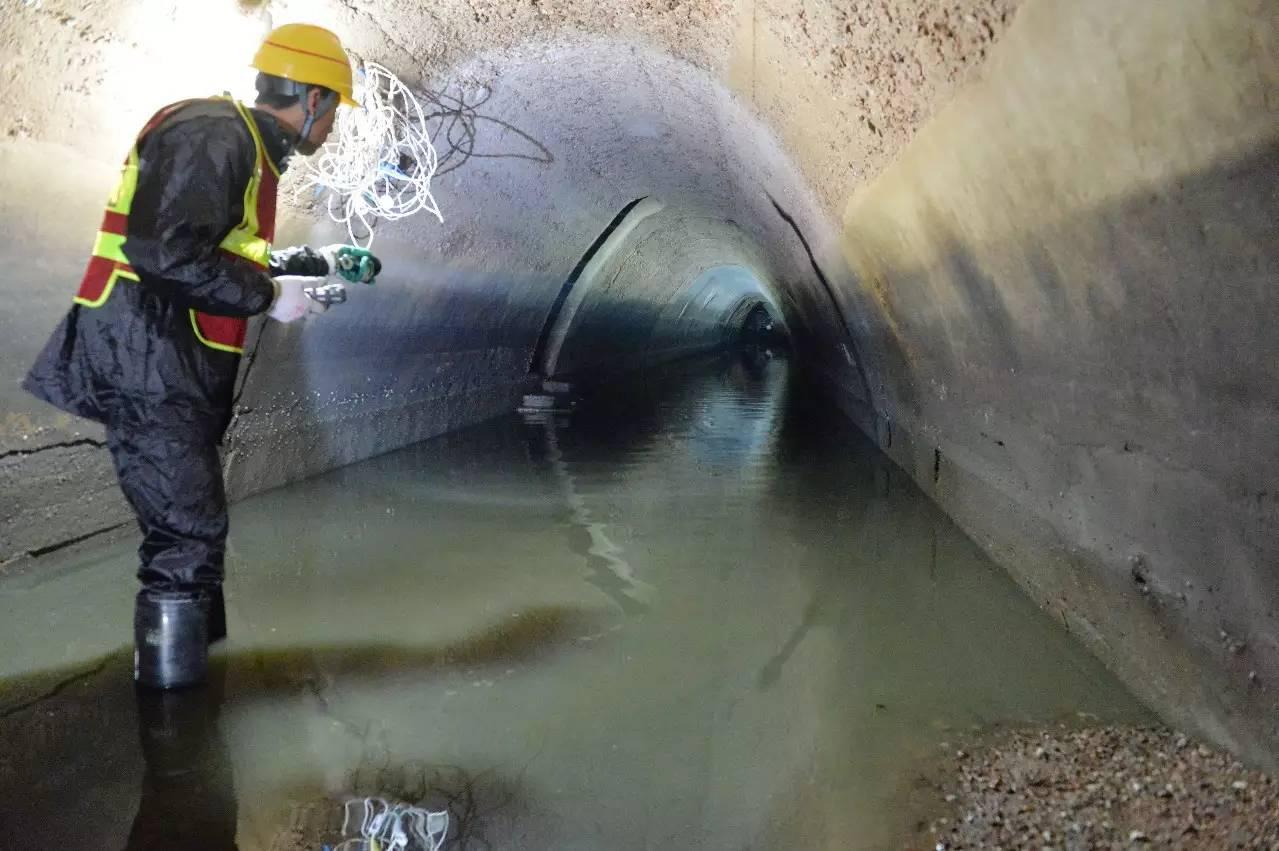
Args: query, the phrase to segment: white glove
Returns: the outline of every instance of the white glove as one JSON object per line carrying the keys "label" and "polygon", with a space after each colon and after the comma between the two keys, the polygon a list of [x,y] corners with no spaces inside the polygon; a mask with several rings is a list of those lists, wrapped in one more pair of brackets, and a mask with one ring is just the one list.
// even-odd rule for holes
{"label": "white glove", "polygon": [[280,276],[273,279],[277,290],[277,296],[267,313],[271,318],[283,323],[291,323],[305,316],[314,303],[305,290],[324,286],[326,277]]}

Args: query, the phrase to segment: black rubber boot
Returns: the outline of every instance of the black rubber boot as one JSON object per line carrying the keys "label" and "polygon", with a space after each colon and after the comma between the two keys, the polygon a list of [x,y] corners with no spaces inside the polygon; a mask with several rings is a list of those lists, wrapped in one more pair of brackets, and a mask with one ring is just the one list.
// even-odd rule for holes
{"label": "black rubber boot", "polygon": [[137,596],[135,607],[135,681],[140,687],[165,690],[195,685],[205,681],[208,668],[208,604],[204,594],[198,591],[175,591],[144,589]]}
{"label": "black rubber boot", "polygon": [[208,642],[212,644],[225,639],[227,635],[224,594],[222,585],[210,586],[206,591],[208,606]]}

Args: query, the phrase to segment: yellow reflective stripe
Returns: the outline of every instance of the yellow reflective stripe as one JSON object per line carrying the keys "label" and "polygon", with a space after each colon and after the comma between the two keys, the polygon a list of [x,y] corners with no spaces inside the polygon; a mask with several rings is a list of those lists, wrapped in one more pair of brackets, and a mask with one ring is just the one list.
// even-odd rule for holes
{"label": "yellow reflective stripe", "polygon": [[140,281],[137,275],[126,270],[117,268],[111,273],[100,297],[96,300],[83,299],[78,296],[74,298],[75,303],[90,308],[98,308],[105,304],[112,292],[117,280],[122,278],[136,282]]}
{"label": "yellow reflective stripe", "polygon": [[243,212],[242,221],[238,228],[250,233],[257,233],[259,224],[257,214],[257,207],[261,178],[260,170],[261,166],[259,158],[247,183],[243,199]]}
{"label": "yellow reflective stripe", "polygon": [[[254,233],[236,229],[228,233],[219,247],[262,266],[270,266],[270,243]],[[131,263],[122,249],[127,237],[99,230],[91,253],[99,257],[125,264]]]}
{"label": "yellow reflective stripe", "polygon": [[216,350],[236,354],[243,354],[243,348],[213,342],[206,338],[201,332],[198,324],[197,311],[193,309],[189,311],[192,328],[195,335],[202,344]]}
{"label": "yellow reflective stripe", "polygon": [[256,234],[260,228],[257,214],[257,207],[260,190],[262,162],[266,159],[263,142],[254,122],[244,106],[237,101],[233,101],[234,106],[246,125],[254,142],[255,152],[255,161],[243,198],[243,213],[241,229]]}
{"label": "yellow reflective stripe", "polygon": [[230,232],[220,245],[221,248],[264,267],[269,267],[271,247],[268,241],[258,236],[253,232],[236,229]]}
{"label": "yellow reflective stripe", "polygon": [[97,256],[128,265],[130,262],[123,250],[123,245],[126,239],[124,235],[114,234],[99,230],[91,253]]}
{"label": "yellow reflective stripe", "polygon": [[270,265],[270,242],[258,236],[260,224],[257,215],[260,191],[262,162],[266,162],[278,177],[279,173],[266,155],[263,141],[256,125],[246,107],[238,101],[231,100],[249,130],[255,146],[255,164],[243,198],[244,212],[241,225],[230,232],[221,244],[222,248],[264,267]]}
{"label": "yellow reflective stripe", "polygon": [[121,172],[121,176],[107,203],[107,209],[113,212],[128,215],[137,186],[139,156],[136,146],[130,151],[126,162]]}
{"label": "yellow reflective stripe", "polygon": [[280,172],[270,157],[266,155],[264,143],[257,127],[247,109],[242,103],[235,101],[235,105],[245,121],[254,140],[260,162],[264,161],[278,179]]}

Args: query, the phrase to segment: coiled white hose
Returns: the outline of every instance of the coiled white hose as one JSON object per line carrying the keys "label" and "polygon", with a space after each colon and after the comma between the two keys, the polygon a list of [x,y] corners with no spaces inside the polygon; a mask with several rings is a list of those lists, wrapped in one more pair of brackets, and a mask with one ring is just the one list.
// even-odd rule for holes
{"label": "coiled white hose", "polygon": [[313,187],[328,190],[328,213],[335,222],[346,225],[352,244],[367,248],[372,244],[375,224],[427,211],[443,222],[443,216],[431,191],[431,182],[438,168],[438,156],[428,133],[426,116],[417,97],[396,75],[377,63],[365,62],[356,94],[364,109],[340,107],[333,138],[317,155],[308,159],[302,191]]}
{"label": "coiled white hose", "polygon": [[[349,800],[344,806],[343,835],[352,837],[339,844],[334,851],[440,851],[447,836],[449,820],[447,811],[433,812],[403,804],[392,804],[379,797]],[[352,815],[353,810],[361,823],[356,829]]]}

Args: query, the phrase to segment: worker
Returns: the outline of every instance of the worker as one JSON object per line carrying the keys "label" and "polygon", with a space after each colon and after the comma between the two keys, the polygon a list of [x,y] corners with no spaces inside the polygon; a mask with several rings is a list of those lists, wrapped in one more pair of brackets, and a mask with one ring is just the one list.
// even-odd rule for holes
{"label": "worker", "polygon": [[227,96],[184,101],[160,109],[141,129],[109,201],[76,298],[23,382],[29,392],[64,411],[102,423],[118,480],[142,530],[135,616],[135,680],[143,687],[165,689],[201,683],[207,671],[207,644],[226,636],[223,584],[228,515],[218,448],[231,418],[233,392],[249,318],[263,314],[290,323],[346,301],[345,281],[352,267],[369,283],[381,265],[367,253],[358,265],[337,263],[340,255],[361,253],[352,247],[301,248],[272,253],[278,177],[294,154],[313,155],[329,136],[339,102],[354,107],[351,65],[336,35],[320,27],[292,23],[272,31],[255,54],[257,100],[253,109]]}

